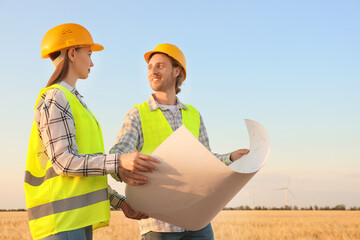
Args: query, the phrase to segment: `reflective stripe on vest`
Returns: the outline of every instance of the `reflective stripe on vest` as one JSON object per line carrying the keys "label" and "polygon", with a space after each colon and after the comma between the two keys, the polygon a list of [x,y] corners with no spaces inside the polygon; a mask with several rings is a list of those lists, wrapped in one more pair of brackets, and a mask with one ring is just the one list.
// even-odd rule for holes
{"label": "reflective stripe on vest", "polygon": [[45,176],[41,177],[37,177],[31,174],[31,172],[27,171],[25,171],[25,183],[27,183],[32,186],[39,186],[45,181],[48,179],[58,176],[58,175],[54,170],[52,167],[48,169],[47,168]]}
{"label": "reflective stripe on vest", "polygon": [[[133,106],[138,108],[141,121],[142,133],[143,131],[144,144],[141,153],[150,155],[168,136],[169,136],[173,133],[172,129],[170,125],[166,119],[160,108],[153,111],[151,111],[149,107],[148,102],[143,102],[145,103]],[[197,110],[193,106],[184,104],[188,109],[181,108],[182,120],[182,124],[186,126],[191,133],[198,139],[199,135],[200,123],[200,116]]]}
{"label": "reflective stripe on vest", "polygon": [[[107,176],[83,177],[71,177],[59,175],[55,172],[50,160],[44,152],[44,146],[40,138],[35,120],[33,123],[27,155],[24,186],[25,190],[26,204],[28,210],[30,231],[34,239],[43,238],[50,235],[65,231],[72,230],[92,225],[94,230],[100,226],[106,226],[110,217],[110,205],[108,199],[108,193]],[[44,93],[50,89],[56,88],[63,92],[70,106],[74,118],[76,141],[78,148],[78,154],[87,154],[104,153],[104,148],[101,130],[100,126],[91,111],[87,111],[76,97],[72,93],[62,86],[56,84],[41,90],[35,105],[35,109],[38,102]]]}
{"label": "reflective stripe on vest", "polygon": [[[44,204],[31,208],[27,210],[29,219],[30,221],[36,219],[50,215],[80,208],[103,201],[107,201],[108,189],[102,189],[97,191],[74,197],[64,199]],[[103,197],[106,196],[106,198]]]}

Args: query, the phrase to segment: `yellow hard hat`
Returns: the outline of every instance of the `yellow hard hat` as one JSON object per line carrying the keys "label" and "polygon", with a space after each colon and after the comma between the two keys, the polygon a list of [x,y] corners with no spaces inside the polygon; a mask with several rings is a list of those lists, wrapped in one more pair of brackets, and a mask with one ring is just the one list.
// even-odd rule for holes
{"label": "yellow hard hat", "polygon": [[149,63],[150,58],[151,54],[156,53],[163,53],[169,56],[170,56],[176,60],[180,63],[184,70],[184,74],[185,76],[184,81],[186,77],[186,62],[185,57],[181,50],[176,46],[171,44],[165,43],[162,44],[160,44],[155,47],[154,50],[148,52],[144,54],[144,57],[147,63]]}
{"label": "yellow hard hat", "polygon": [[82,26],[78,24],[70,23],[65,23],[67,24],[62,24],[55,27],[49,30],[45,35],[42,40],[41,45],[41,58],[49,58],[49,54],[64,49],[74,46],[86,45],[90,46],[92,51],[100,51],[105,48],[101,45],[94,42],[91,35],[87,29]]}

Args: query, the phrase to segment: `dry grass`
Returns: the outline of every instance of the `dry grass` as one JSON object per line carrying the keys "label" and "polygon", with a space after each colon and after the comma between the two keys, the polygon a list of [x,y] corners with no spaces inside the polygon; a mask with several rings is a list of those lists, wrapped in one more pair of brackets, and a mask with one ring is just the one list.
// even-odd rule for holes
{"label": "dry grass", "polygon": [[31,239],[30,236],[30,232],[29,227],[27,223],[27,216],[26,212],[0,212],[0,239],[3,240],[3,239],[10,240]]}
{"label": "dry grass", "polygon": [[[360,239],[360,211],[222,211],[212,222],[216,240],[239,240],[243,239],[262,240],[294,240],[309,240],[313,239],[340,240],[345,240]],[[130,240],[139,239],[139,232],[137,222],[132,220],[126,219],[121,212],[112,212],[111,226],[94,231],[94,240],[102,240],[119,239]],[[25,212],[0,212],[0,239],[5,240],[30,239],[29,229],[27,223],[27,216]]]}
{"label": "dry grass", "polygon": [[350,211],[222,211],[214,220],[212,223],[215,235],[215,239],[234,239],[271,240],[275,239],[288,240],[307,240],[312,239],[341,240],[360,239],[360,212]]}

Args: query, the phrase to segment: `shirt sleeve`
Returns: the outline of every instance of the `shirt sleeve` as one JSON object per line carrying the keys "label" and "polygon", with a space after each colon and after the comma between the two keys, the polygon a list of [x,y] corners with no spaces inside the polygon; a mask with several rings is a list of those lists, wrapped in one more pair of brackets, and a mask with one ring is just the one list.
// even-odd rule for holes
{"label": "shirt sleeve", "polygon": [[109,173],[118,173],[119,159],[118,154],[111,154],[105,155],[100,153],[98,154],[79,154],[75,133],[75,124],[69,103],[66,98],[64,93],[58,89],[51,89],[44,94],[39,102],[35,112],[35,117],[40,137],[45,147],[44,151],[51,160],[54,170],[57,174],[69,176],[79,176],[84,177],[105,175]]}
{"label": "shirt sleeve", "polygon": [[[206,128],[203,121],[202,117],[199,112],[200,118],[200,125],[199,136],[199,140],[210,152],[211,150],[209,140]],[[230,159],[230,157],[231,153],[223,154],[212,153],[217,157],[217,158],[225,164],[228,165],[229,165],[233,162]]]}
{"label": "shirt sleeve", "polygon": [[108,196],[110,203],[111,207],[112,207],[117,210],[121,208],[122,203],[126,200],[126,197],[122,195],[121,195],[110,187],[110,185],[108,185]]}
{"label": "shirt sleeve", "polygon": [[[132,108],[126,115],[123,121],[123,125],[122,126],[115,142],[115,145],[108,151],[112,154],[124,154],[134,152],[139,150],[139,147],[143,146],[140,135],[141,131],[141,125],[140,116],[137,108]],[[114,179],[118,181],[122,181],[118,174],[110,174]]]}
{"label": "shirt sleeve", "polygon": [[134,152],[142,149],[139,150],[140,140],[141,125],[140,116],[137,108],[132,108],[126,115],[124,119],[123,124],[118,135],[114,146],[110,149],[110,153],[115,153],[122,154]]}

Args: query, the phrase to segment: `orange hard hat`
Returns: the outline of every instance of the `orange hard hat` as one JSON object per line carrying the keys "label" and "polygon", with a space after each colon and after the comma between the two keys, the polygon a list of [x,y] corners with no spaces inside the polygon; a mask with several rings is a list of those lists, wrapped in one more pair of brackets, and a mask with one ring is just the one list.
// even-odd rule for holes
{"label": "orange hard hat", "polygon": [[55,27],[49,30],[45,35],[42,40],[41,45],[41,58],[49,58],[49,54],[55,52],[68,48],[75,46],[79,46],[84,45],[90,46],[92,51],[100,51],[105,48],[101,45],[94,42],[91,35],[87,29],[82,26],[78,24],[70,23],[65,23],[67,24],[62,24]]}
{"label": "orange hard hat", "polygon": [[145,53],[144,56],[145,59],[148,64],[150,59],[151,54],[156,53],[163,53],[173,58],[178,61],[183,68],[184,70],[185,80],[186,76],[186,60],[184,55],[180,49],[176,46],[171,44],[165,43],[157,45],[152,51],[150,51]]}

